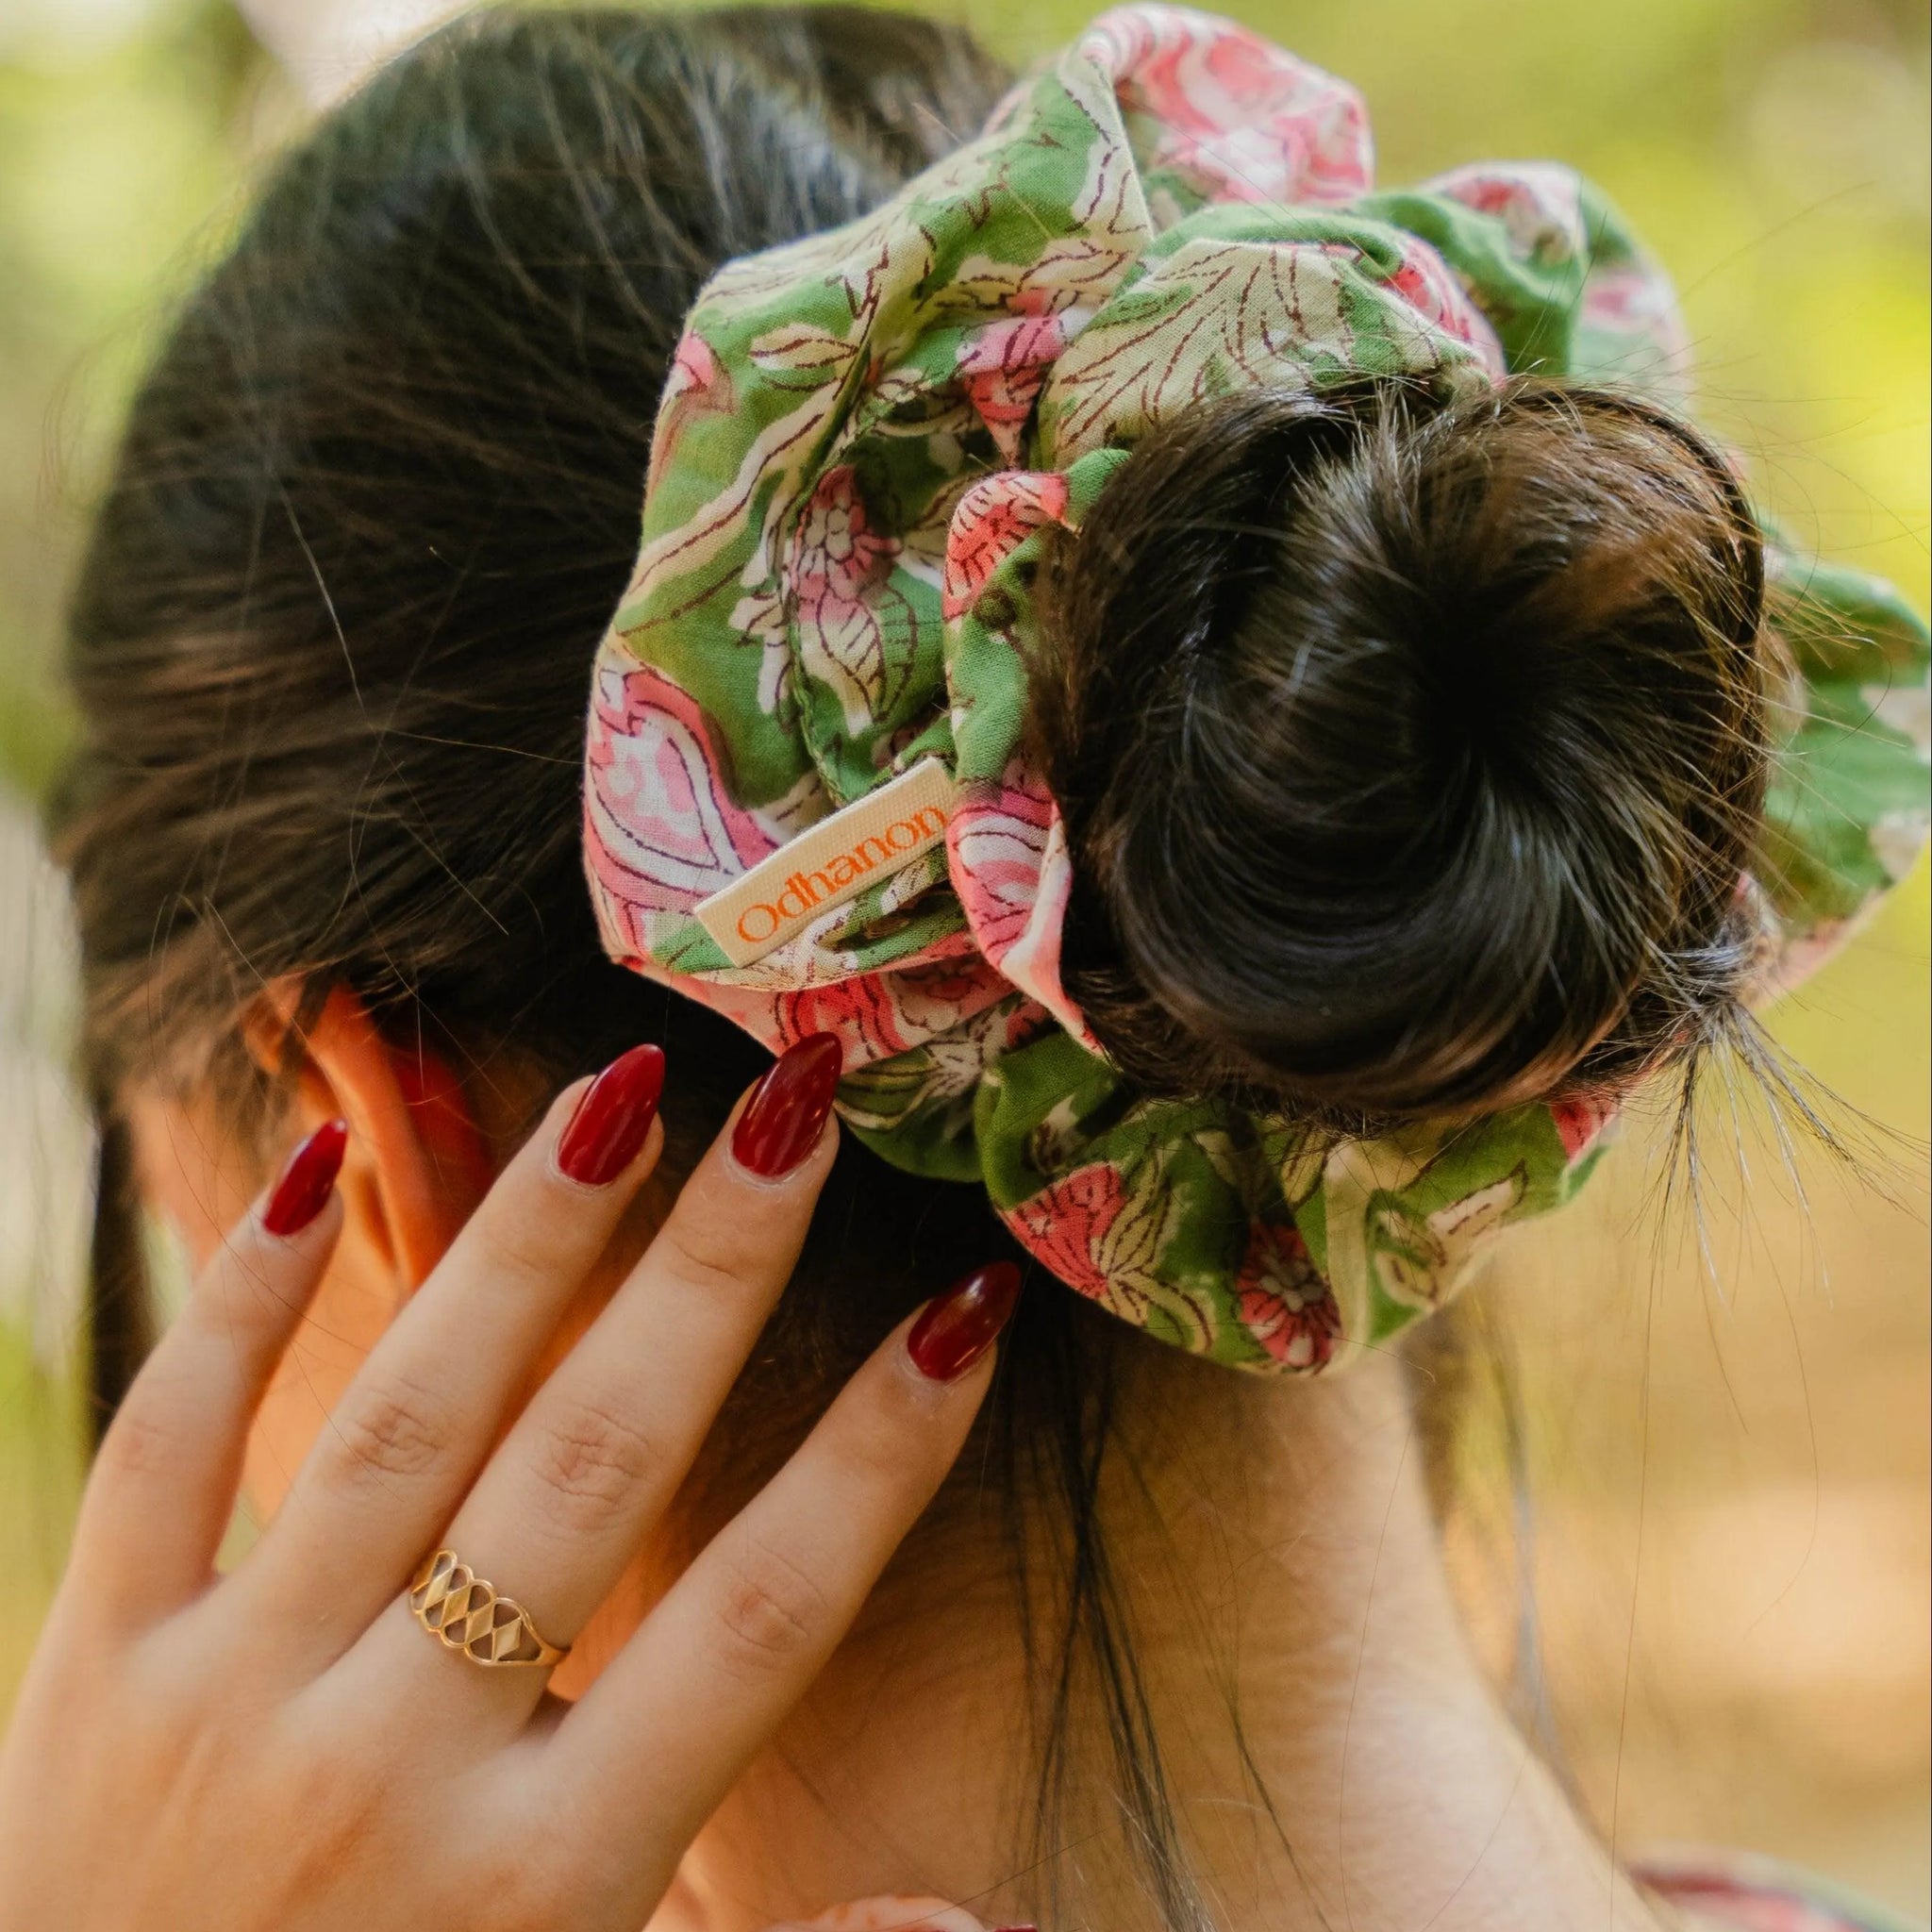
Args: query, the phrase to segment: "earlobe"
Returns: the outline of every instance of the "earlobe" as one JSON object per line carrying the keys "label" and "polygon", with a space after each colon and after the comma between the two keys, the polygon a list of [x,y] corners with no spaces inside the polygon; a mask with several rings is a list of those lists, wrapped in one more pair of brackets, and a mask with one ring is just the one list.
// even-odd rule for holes
{"label": "earlobe", "polygon": [[354,991],[335,987],[312,1020],[301,1021],[299,986],[284,981],[269,989],[243,1022],[244,1038],[257,1063],[277,1072],[284,1065],[290,1032],[300,1024],[300,1067],[296,1080],[297,1106],[305,1120],[341,1115],[350,1126],[350,1164],[343,1184],[352,1217],[368,1222],[362,1232],[375,1247],[387,1251],[405,1294],[425,1281],[491,1182],[494,1166],[464,1090],[448,1065],[426,1046],[395,1044],[383,1036]]}

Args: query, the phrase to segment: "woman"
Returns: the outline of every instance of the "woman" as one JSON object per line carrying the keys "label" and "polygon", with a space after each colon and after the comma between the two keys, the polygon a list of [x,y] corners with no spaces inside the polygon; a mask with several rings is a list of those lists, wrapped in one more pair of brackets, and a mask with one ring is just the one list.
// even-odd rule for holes
{"label": "woman", "polygon": [[[707,442],[739,449],[774,396],[805,408],[848,343],[747,323],[748,349],[721,369],[680,333],[721,264],[757,257],[728,288],[735,303],[791,287],[762,251],[877,208],[987,118],[1005,79],[961,35],[843,12],[486,17],[434,42],[361,95],[284,163],[234,250],[186,309],[141,397],[75,606],[75,677],[88,719],[67,801],[103,1131],[96,1384],[115,1407],[75,1555],[0,1769],[0,1902],[24,1924],[1651,1928],[1681,1922],[1609,1864],[1493,1701],[1457,1626],[1424,1494],[1420,1426],[1342,1257],[1341,1204],[1370,1129],[1446,1117],[1444,1158],[1502,1156],[1482,1188],[1424,1163],[1371,1202],[1375,1282],[1405,1320],[1452,1287],[1475,1224],[1555,1203],[1578,1178],[1616,1084],[1731,1015],[1767,932],[1738,887],[1771,736],[1759,672],[1762,556],[1734,487],[1695,435],[1651,408],[1435,376],[1503,352],[1433,257],[1390,263],[1359,339],[1405,351],[1373,392],[1339,382],[1330,401],[1152,426],[1073,541],[1078,492],[1040,482],[889,531],[835,464],[791,481],[812,508],[782,572],[831,663],[732,741],[735,782],[816,719],[866,775],[916,772],[922,596],[994,665],[1001,615],[1040,593],[1082,675],[1041,676],[1037,758],[1051,774],[1074,875],[1044,976],[1031,909],[1048,902],[1024,787],[943,807],[962,910],[861,895],[871,1006],[697,957],[685,924],[708,901],[650,867],[717,851],[660,833],[716,781],[733,880],[757,880],[786,785],[728,797],[716,738],[696,764],[666,763],[686,691],[673,643],[708,618],[663,573],[640,570],[592,713],[589,795],[600,943],[577,841],[584,668],[634,560],[637,494]],[[1183,591],[1244,651],[1260,631],[1219,601],[1232,581],[1326,570],[1338,609],[1388,562],[1159,552],[1159,540],[1245,539],[1285,475],[1302,491],[1288,524],[1340,533],[1403,483],[1437,510],[1514,478],[1538,544],[1570,541],[1530,511],[1601,489],[1575,436],[1655,513],[1628,569],[1550,603],[1564,731],[1536,758],[1603,778],[1636,761],[1627,846],[1601,830],[1527,868],[1484,759],[1469,824],[1505,828],[1456,893],[1435,891],[1429,770],[1379,833],[1421,853],[1389,908],[1360,904],[1342,958],[1269,956],[1291,924],[1255,920],[1217,978],[1202,936],[1168,904],[1137,926],[1131,887],[1206,891],[1224,851],[1138,872],[1148,798],[1183,827],[1189,771],[1149,731],[1097,758],[1108,728],[1168,714],[1109,694],[1103,650],[1147,601]],[[1012,328],[965,372],[980,434],[1038,449],[1030,357],[1073,346],[1065,309],[1011,304]],[[143,1344],[132,1205],[144,1196],[185,1232],[204,1272],[188,1307],[120,1400]],[[1232,1258],[1183,1284],[1124,1234],[1163,1203]],[[897,456],[939,462],[953,422],[910,384],[867,418]],[[273,1516],[258,1546],[226,1579],[209,1579],[237,1480]],[[933,583],[852,570],[940,530]],[[1359,819],[1303,895],[1360,880]],[[758,641],[737,576],[706,581],[727,630]],[[1272,801],[1319,847],[1334,791]],[[1000,1108],[1039,1076],[1046,1105],[1016,1133]],[[1275,1374],[1358,1356],[1348,1376],[1289,1387]],[[1410,517],[1467,550],[1484,518]],[[1255,729],[1255,707],[1190,711],[1227,735]],[[1249,1107],[1296,1130],[1262,1162]],[[1334,716],[1389,733],[1385,690]],[[978,206],[996,192],[970,170],[931,177]],[[712,1008],[785,1050],[744,1096],[763,1057]],[[1321,1175],[1285,1209],[1278,1179],[1311,1158]],[[905,600],[903,688],[881,610]],[[1219,491],[1217,515],[1171,513],[1177,491]],[[1062,153],[1024,109],[996,126]],[[876,399],[889,358],[840,391]]]}

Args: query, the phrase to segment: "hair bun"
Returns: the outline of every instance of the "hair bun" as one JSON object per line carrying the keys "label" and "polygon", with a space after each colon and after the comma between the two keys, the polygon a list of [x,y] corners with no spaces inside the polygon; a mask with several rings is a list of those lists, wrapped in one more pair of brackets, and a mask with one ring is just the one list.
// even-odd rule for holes
{"label": "hair bun", "polygon": [[1075,877],[1061,960],[1065,986],[1121,1068],[1153,1091],[1238,1091],[1354,1118],[1500,1105],[1551,1089],[1578,1069],[1605,1078],[1647,1063],[1735,991],[1747,953],[1732,907],[1761,805],[1766,758],[1758,536],[1724,463],[1693,432],[1641,403],[1526,379],[1471,395],[1384,379],[1313,397],[1253,391],[1194,408],[1150,434],[1049,563],[1042,585],[1041,758],[1067,823]]}

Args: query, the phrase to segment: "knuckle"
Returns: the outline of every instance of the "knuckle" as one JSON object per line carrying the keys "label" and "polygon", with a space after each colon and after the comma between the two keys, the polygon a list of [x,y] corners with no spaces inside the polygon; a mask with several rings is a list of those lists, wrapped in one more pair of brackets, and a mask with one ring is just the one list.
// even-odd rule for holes
{"label": "knuckle", "polygon": [[470,1921],[484,1932],[528,1932],[531,1927],[555,1927],[586,1923],[590,1918],[590,1907],[574,1894],[562,1873],[552,1871],[550,1859],[533,1854],[519,1840],[512,1840],[511,1847],[479,1873],[465,1873],[466,1882],[473,1882],[477,1894],[488,1899],[481,1917],[471,1916]]}
{"label": "knuckle", "polygon": [[369,1860],[392,1831],[396,1792],[391,1780],[381,1777],[343,1777],[340,1763],[308,1756],[283,1770],[277,1815],[293,1821],[293,1827],[278,1848],[283,1891],[298,1899],[325,1895],[341,1884],[342,1874],[359,1860]]}
{"label": "knuckle", "polygon": [[905,1490],[909,1481],[921,1477],[930,1457],[924,1439],[931,1435],[931,1429],[917,1427],[918,1418],[904,1411],[912,1406],[892,1400],[897,1391],[888,1387],[883,1399],[846,1418],[830,1448],[846,1488],[855,1502],[880,1500],[881,1491],[889,1494]]}
{"label": "knuckle", "polygon": [[569,1230],[558,1225],[557,1218],[544,1210],[548,1204],[547,1191],[543,1205],[528,1202],[516,1203],[521,1211],[494,1213],[488,1224],[485,1257],[491,1274],[511,1290],[537,1289],[555,1282],[573,1264]]}
{"label": "knuckle", "polygon": [[352,1482],[420,1477],[441,1462],[450,1450],[452,1425],[435,1393],[411,1378],[391,1375],[354,1391],[336,1413],[331,1474]]}
{"label": "knuckle", "polygon": [[530,1928],[563,1928],[602,1922],[591,1901],[608,1896],[633,1876],[633,1846],[610,1840],[595,1788],[568,1776],[543,1775],[545,1741],[531,1731],[491,1763],[473,1813],[485,1826],[471,1856],[481,1860],[474,1874],[464,1874],[470,1890],[465,1932],[530,1932]]}
{"label": "knuckle", "polygon": [[665,1456],[653,1437],[608,1401],[578,1400],[560,1418],[542,1428],[534,1458],[534,1474],[569,1532],[578,1534],[600,1529],[665,1466]]}
{"label": "knuckle", "polygon": [[334,1864],[356,1844],[367,1841],[391,1796],[389,1778],[379,1774],[345,1778],[317,1751],[293,1748],[285,1751],[277,1774],[289,1815],[303,1821],[303,1840],[319,1868]]}
{"label": "knuckle", "polygon": [[727,1670],[745,1675],[769,1675],[808,1656],[819,1643],[832,1622],[832,1606],[824,1590],[800,1565],[767,1545],[758,1545],[740,1557],[727,1580],[719,1612]]}
{"label": "knuckle", "polygon": [[705,1293],[744,1293],[759,1274],[755,1257],[741,1231],[734,1231],[713,1221],[674,1215],[659,1234],[659,1257],[668,1273],[681,1285]]}
{"label": "knuckle", "polygon": [[96,1460],[97,1470],[107,1481],[139,1480],[174,1470],[188,1451],[191,1434],[184,1423],[171,1414],[155,1388],[138,1388],[122,1406],[102,1442]]}

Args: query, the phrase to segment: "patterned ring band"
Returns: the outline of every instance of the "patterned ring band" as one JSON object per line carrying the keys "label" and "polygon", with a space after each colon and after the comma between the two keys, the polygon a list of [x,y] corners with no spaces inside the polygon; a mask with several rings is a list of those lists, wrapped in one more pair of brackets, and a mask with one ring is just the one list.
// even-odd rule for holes
{"label": "patterned ring band", "polygon": [[482,1666],[555,1666],[568,1655],[568,1648],[549,1644],[537,1631],[526,1610],[478,1577],[449,1549],[440,1549],[425,1559],[412,1583],[408,1602],[417,1621],[444,1645]]}

